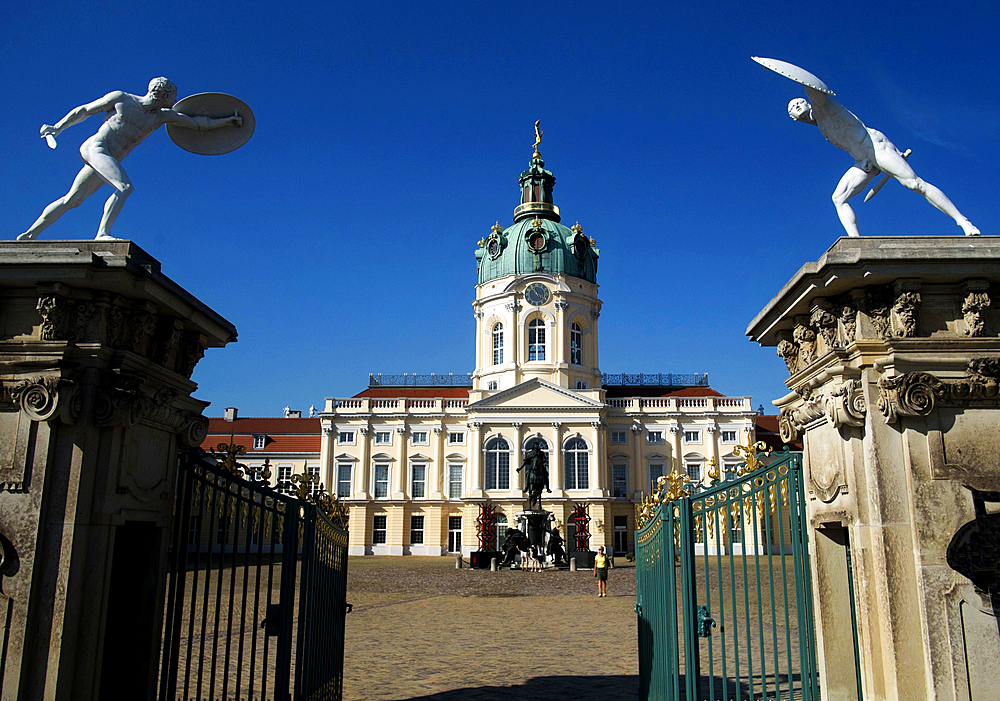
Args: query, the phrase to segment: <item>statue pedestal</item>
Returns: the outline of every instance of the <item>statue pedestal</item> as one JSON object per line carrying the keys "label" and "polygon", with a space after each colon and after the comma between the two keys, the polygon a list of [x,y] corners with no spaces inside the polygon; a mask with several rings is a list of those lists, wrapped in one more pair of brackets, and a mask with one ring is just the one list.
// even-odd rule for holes
{"label": "statue pedestal", "polygon": [[188,378],[207,347],[222,347],[236,339],[236,328],[161,273],[159,263],[129,241],[48,241],[26,243],[0,242],[0,532],[4,650],[0,698],[154,698],[178,449],[201,444],[208,422],[201,414],[206,404],[191,397],[196,385]]}
{"label": "statue pedestal", "polygon": [[843,237],[816,263],[806,263],[751,323],[746,334],[763,345],[776,347],[788,367],[791,393],[777,402],[783,439],[803,438],[809,537],[822,698],[837,699],[865,699],[944,699],[993,697],[1000,657],[997,617],[988,589],[996,593],[1000,567],[996,494],[1000,489],[1000,312],[990,301],[1000,297],[1000,237]]}

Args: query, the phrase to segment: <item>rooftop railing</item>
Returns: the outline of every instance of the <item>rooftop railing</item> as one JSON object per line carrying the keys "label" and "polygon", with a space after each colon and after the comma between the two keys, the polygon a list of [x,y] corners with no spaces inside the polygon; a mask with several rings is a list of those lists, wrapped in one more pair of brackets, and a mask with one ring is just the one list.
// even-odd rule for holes
{"label": "rooftop railing", "polygon": [[473,383],[471,373],[461,374],[450,373],[446,375],[406,373],[400,374],[376,374],[370,373],[369,387],[472,387]]}

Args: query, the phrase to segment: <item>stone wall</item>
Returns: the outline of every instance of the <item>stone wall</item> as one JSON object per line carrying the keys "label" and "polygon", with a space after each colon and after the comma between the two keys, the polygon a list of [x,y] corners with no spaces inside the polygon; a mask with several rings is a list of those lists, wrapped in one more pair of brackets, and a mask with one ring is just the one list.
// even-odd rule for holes
{"label": "stone wall", "polygon": [[207,349],[236,341],[236,328],[159,272],[159,263],[129,241],[93,242],[51,241],[0,244],[0,583],[3,633],[0,661],[1,698],[151,698],[154,694],[178,448],[197,446],[207,432],[206,403],[193,398],[192,370]]}
{"label": "stone wall", "polygon": [[1000,294],[1000,238],[956,238],[841,238],[818,262],[806,264],[752,322],[746,333],[761,344],[775,347],[788,368],[791,393],[777,401],[783,440],[803,439],[821,681],[824,699],[857,699],[859,683],[865,699],[994,699],[992,676],[1000,666],[1000,644],[996,614],[998,539],[994,519],[1000,482],[1000,312],[991,302]]}

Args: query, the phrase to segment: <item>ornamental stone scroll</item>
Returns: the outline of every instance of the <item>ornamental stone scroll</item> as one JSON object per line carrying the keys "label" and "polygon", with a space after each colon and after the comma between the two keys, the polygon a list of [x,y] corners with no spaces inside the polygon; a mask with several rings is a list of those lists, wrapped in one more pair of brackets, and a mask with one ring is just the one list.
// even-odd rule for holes
{"label": "ornamental stone scroll", "polygon": [[964,379],[941,379],[928,372],[914,372],[880,379],[878,383],[879,391],[878,407],[888,424],[895,424],[901,416],[928,416],[939,403],[954,403],[960,405],[972,400],[987,400],[1000,401],[1000,358],[976,358],[969,361]]}
{"label": "ornamental stone scroll", "polygon": [[844,426],[863,426],[867,409],[860,380],[852,379],[844,382],[828,385],[821,390],[805,389],[802,394],[802,401],[796,406],[783,409],[778,420],[779,432],[783,441],[792,442],[798,438],[807,425],[824,417],[837,428]]}
{"label": "ornamental stone scroll", "polygon": [[74,424],[82,408],[82,397],[79,384],[71,379],[55,376],[42,376],[3,384],[4,401],[13,405],[33,421],[46,422],[59,417],[65,424]]}

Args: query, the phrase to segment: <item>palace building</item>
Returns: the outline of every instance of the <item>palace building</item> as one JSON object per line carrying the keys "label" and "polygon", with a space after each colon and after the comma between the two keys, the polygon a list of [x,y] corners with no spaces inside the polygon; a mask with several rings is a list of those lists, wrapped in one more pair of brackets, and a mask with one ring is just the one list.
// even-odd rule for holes
{"label": "palace building", "polygon": [[[519,178],[521,196],[510,226],[496,225],[474,253],[479,275],[473,305],[475,320],[475,371],[468,375],[371,375],[368,388],[350,398],[328,398],[315,419],[247,419],[211,419],[207,447],[233,438],[248,449],[241,462],[259,465],[267,457],[279,489],[287,489],[292,474],[317,471],[323,484],[350,507],[350,554],[420,555],[469,554],[478,549],[477,523],[488,504],[497,543],[527,505],[521,459],[536,441],[548,457],[550,492],[543,493],[543,508],[553,513],[567,544],[572,547],[574,509],[582,505],[589,516],[590,548],[603,545],[619,554],[634,549],[635,507],[657,478],[678,467],[696,481],[706,477],[710,463],[722,466],[741,462],[732,449],[757,438],[758,417],[749,396],[726,397],[709,388],[707,375],[606,375],[600,370],[598,272],[599,248],[578,223],[567,228],[553,199],[554,176],[545,166],[536,145],[529,167]],[[319,429],[313,442],[294,432],[307,426]],[[293,449],[318,443],[318,453]]]}

